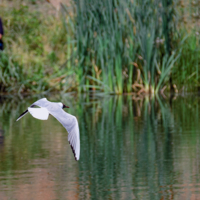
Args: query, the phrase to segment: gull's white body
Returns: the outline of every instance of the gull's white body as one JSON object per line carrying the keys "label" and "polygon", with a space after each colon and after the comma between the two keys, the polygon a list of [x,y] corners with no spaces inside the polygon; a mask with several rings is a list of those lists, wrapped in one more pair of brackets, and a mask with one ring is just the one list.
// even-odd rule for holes
{"label": "gull's white body", "polygon": [[[44,98],[37,101],[30,106],[27,111],[23,112],[17,120],[17,121],[22,118],[25,114],[29,112],[33,117],[42,120],[47,120],[49,115],[50,114],[56,118],[64,127],[67,131],[69,135],[68,136],[68,140],[72,148],[76,160],[79,160],[80,154],[80,144],[79,129],[78,122],[75,116],[71,115],[67,113],[63,110],[63,104],[61,103],[51,102],[49,101],[45,98]],[[39,106],[41,108],[32,108],[35,106]]]}

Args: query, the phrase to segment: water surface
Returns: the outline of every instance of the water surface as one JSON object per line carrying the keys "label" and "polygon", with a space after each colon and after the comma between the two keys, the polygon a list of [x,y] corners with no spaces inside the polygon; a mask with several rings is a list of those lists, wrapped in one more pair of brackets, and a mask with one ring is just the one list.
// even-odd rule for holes
{"label": "water surface", "polygon": [[35,119],[28,114],[16,123],[15,119],[31,104],[39,98],[0,98],[0,199],[45,200],[79,199],[90,200],[119,199],[128,200],[133,199],[156,200],[165,199],[184,200],[199,199],[200,193],[200,131],[199,106],[200,100],[198,96],[177,97],[176,99],[166,100],[159,98],[145,99],[136,99],[131,96],[88,95],[82,96],[64,95],[66,96],[52,96],[46,97],[52,101],[61,101],[70,107],[67,111],[77,117],[80,127],[81,149],[80,160],[76,162],[67,140],[67,132],[57,120],[51,116],[46,122]]}

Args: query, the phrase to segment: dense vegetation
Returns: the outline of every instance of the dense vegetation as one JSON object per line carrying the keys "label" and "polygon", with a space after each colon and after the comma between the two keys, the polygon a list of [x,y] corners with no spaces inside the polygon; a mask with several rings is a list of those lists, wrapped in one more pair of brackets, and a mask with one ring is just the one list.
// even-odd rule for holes
{"label": "dense vegetation", "polygon": [[60,90],[60,84],[59,80],[66,74],[66,71],[61,69],[62,64],[66,61],[68,55],[70,54],[67,47],[67,43],[66,32],[60,19],[56,17],[51,7],[47,4],[33,5],[29,2],[26,4],[21,4],[15,5],[16,1],[12,3],[16,6],[9,7],[9,5],[5,4],[0,11],[3,22],[5,32],[4,37],[5,51],[1,52],[0,67],[0,91],[12,93],[19,92],[29,92],[27,93],[49,91],[49,89],[56,90]]}
{"label": "dense vegetation", "polygon": [[45,13],[40,2],[33,7],[36,9],[29,9],[35,1],[30,1],[25,5],[21,4],[18,8],[10,7],[3,10],[4,22],[6,33],[5,40],[6,46],[5,50],[1,56],[0,67],[0,83],[2,92],[37,92],[53,90],[72,91],[76,91],[83,92],[91,90],[98,90],[111,93],[126,93],[134,92],[138,94],[163,92],[165,88],[170,89],[176,92],[180,91],[197,90],[199,86],[199,66],[200,60],[199,27],[199,6],[198,2],[192,2],[171,0],[167,1],[161,0],[156,0],[152,1],[148,0],[137,1],[125,0],[124,1],[112,0],[107,1],[87,0],[82,1],[78,0],[73,3],[70,8],[63,5],[61,9],[62,17],[58,18],[48,13],[48,8]]}

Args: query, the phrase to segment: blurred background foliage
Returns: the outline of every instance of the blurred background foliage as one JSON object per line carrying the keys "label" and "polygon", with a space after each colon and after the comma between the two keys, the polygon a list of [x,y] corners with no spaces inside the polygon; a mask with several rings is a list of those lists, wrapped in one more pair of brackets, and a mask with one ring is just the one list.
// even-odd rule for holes
{"label": "blurred background foliage", "polygon": [[101,1],[96,0],[72,1],[67,4],[61,4],[59,11],[52,7],[48,0],[38,1],[32,0],[14,1],[3,1],[0,10],[4,25],[5,33],[4,39],[5,43],[5,51],[1,53],[0,68],[0,92],[36,93],[57,90],[66,92],[73,91],[86,92],[92,90],[113,93],[135,93],[139,95],[149,93],[163,93],[165,89],[175,92],[199,91],[199,74],[200,52],[199,36],[200,30],[200,0],[193,1],[183,0],[145,0],[139,1],[125,0],[121,1],[117,0]]}
{"label": "blurred background foliage", "polygon": [[57,89],[61,89],[55,78],[58,78],[66,72],[59,70],[59,67],[65,62],[67,53],[66,33],[63,27],[62,22],[55,14],[54,9],[51,15],[52,9],[48,4],[43,5],[42,2],[39,4],[32,4],[32,1],[10,1],[4,1],[3,5],[0,7],[1,11],[0,11],[3,22],[5,32],[4,37],[5,51],[1,52],[0,67],[0,92],[29,92],[27,93],[35,92],[48,91],[52,86]]}

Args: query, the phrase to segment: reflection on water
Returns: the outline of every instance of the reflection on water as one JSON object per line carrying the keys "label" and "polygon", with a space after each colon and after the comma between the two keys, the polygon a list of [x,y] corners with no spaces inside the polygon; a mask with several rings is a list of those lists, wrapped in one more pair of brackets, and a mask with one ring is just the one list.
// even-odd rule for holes
{"label": "reflection on water", "polygon": [[0,199],[52,200],[57,199],[91,199],[95,200],[108,199],[149,199],[153,200],[168,199],[198,199],[200,192],[200,121],[198,116],[199,110],[199,97],[179,97],[170,104],[168,100],[154,99],[145,99],[135,100],[130,96],[87,96],[76,97],[68,95],[60,97],[47,97],[52,101],[61,101],[70,107],[67,111],[72,114],[77,116],[79,122],[81,139],[81,152],[80,161],[76,162],[67,140],[66,130],[51,115],[47,121],[41,121],[33,118],[28,114],[16,123],[17,117],[32,103],[38,98],[26,98],[19,101],[13,99],[0,99]]}

